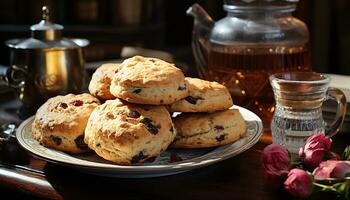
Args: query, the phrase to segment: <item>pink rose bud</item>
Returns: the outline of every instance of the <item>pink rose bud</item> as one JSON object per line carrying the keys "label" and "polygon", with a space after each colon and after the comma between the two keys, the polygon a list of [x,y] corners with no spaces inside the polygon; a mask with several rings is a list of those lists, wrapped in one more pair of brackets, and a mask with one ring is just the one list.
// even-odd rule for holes
{"label": "pink rose bud", "polygon": [[282,184],[286,178],[291,166],[290,167],[289,155],[288,151],[282,146],[278,144],[269,144],[263,151],[262,156],[263,172],[263,176],[265,183],[269,186],[273,188],[277,188],[282,185]]}
{"label": "pink rose bud", "polygon": [[316,168],[313,172],[314,178],[320,180],[328,178],[344,178],[345,175],[350,172],[350,161],[331,160],[327,160],[320,163],[319,167]]}
{"label": "pink rose bud", "polygon": [[304,198],[308,197],[312,192],[312,178],[303,170],[295,168],[296,169],[292,169],[288,174],[288,177],[284,183],[284,187],[286,191],[288,191],[291,195]]}
{"label": "pink rose bud", "polygon": [[332,142],[332,140],[324,135],[325,134],[315,134],[317,135],[313,135],[307,139],[306,143],[303,149],[299,151],[299,155],[303,157],[304,157],[304,161],[306,166],[311,169],[313,169],[318,166],[320,162],[322,162],[323,159],[326,153],[330,150]]}

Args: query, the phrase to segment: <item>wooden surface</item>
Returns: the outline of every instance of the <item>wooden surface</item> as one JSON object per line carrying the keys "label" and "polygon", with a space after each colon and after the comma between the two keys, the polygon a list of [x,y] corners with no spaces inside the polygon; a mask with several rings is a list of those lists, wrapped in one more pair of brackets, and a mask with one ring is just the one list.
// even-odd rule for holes
{"label": "wooden surface", "polygon": [[[247,151],[235,157],[214,165],[176,175],[156,178],[134,179],[126,179],[103,177],[83,173],[70,168],[48,163],[44,161],[33,157],[15,144],[7,145],[0,153],[0,191],[1,199],[20,199],[35,199],[39,198],[62,199],[102,199],[106,198],[119,199],[201,199],[209,199],[213,200],[226,199],[295,199],[282,191],[271,191],[264,187],[261,175],[261,167],[260,158],[262,150],[266,145],[266,136],[264,142],[260,142]],[[335,141],[335,149],[340,153],[345,146],[346,142],[350,139],[349,135],[344,134],[336,136]],[[312,195],[310,199],[333,199],[334,196],[318,192]]]}

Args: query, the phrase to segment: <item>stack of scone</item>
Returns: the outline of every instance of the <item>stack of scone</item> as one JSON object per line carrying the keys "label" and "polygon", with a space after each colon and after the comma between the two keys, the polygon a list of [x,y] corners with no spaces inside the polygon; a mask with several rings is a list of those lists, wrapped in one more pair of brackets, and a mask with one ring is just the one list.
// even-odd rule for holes
{"label": "stack of scone", "polygon": [[[50,99],[38,110],[32,128],[33,137],[45,146],[72,153],[83,152],[87,150],[85,143],[100,156],[121,165],[127,165],[142,162],[158,156],[169,147],[178,148],[198,148],[218,146],[234,142],[242,136],[246,130],[245,123],[238,110],[228,109],[233,105],[231,97],[226,87],[215,82],[211,82],[193,78],[185,78],[181,70],[174,65],[158,59],[135,56],[119,64],[105,64],[96,70],[89,85],[90,94],[58,96]],[[169,112],[182,112],[172,120]]]}

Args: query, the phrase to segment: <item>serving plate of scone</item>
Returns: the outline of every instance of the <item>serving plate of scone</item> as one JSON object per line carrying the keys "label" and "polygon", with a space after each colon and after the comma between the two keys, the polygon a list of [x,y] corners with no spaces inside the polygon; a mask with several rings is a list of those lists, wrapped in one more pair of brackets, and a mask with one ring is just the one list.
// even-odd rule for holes
{"label": "serving plate of scone", "polygon": [[158,59],[136,56],[125,60],[120,64],[105,64],[96,70],[89,85],[90,94],[71,94],[53,97],[40,107],[35,115],[24,121],[18,129],[16,135],[19,142],[25,149],[38,156],[51,162],[76,168],[82,171],[99,175],[119,177],[153,177],[174,174],[213,164],[240,154],[254,145],[259,139],[263,131],[262,123],[259,117],[247,109],[233,105],[231,97],[226,87],[218,83],[194,78],[184,77],[183,73],[174,65]]}

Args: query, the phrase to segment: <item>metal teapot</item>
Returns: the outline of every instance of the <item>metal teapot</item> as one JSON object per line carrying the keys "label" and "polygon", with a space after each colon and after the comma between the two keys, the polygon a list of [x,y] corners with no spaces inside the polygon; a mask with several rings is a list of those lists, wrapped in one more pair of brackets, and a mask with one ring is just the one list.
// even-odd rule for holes
{"label": "metal teapot", "polygon": [[253,111],[260,116],[268,127],[274,111],[274,102],[273,93],[268,79],[269,75],[279,72],[290,71],[309,71],[311,68],[309,61],[308,47],[309,33],[305,24],[292,16],[292,12],[296,9],[296,4],[299,0],[224,0],[223,8],[227,12],[227,16],[215,22],[212,19],[201,6],[195,4],[187,10],[187,14],[194,17],[192,47],[198,73],[201,78],[219,82],[225,85],[229,90],[233,97],[234,103],[245,107]]}
{"label": "metal teapot", "polygon": [[62,34],[63,26],[51,22],[49,18],[49,11],[47,7],[43,5],[42,12],[42,20],[37,24],[30,26],[31,38],[23,39],[13,39],[6,41],[6,45],[10,48],[10,67],[0,67],[0,85],[6,85],[16,89],[19,93],[19,97],[23,103],[24,108],[34,112],[44,101],[53,96],[73,92],[78,92],[82,89],[84,78],[84,62],[82,48],[88,45],[90,41],[83,39],[72,39],[62,38]]}

